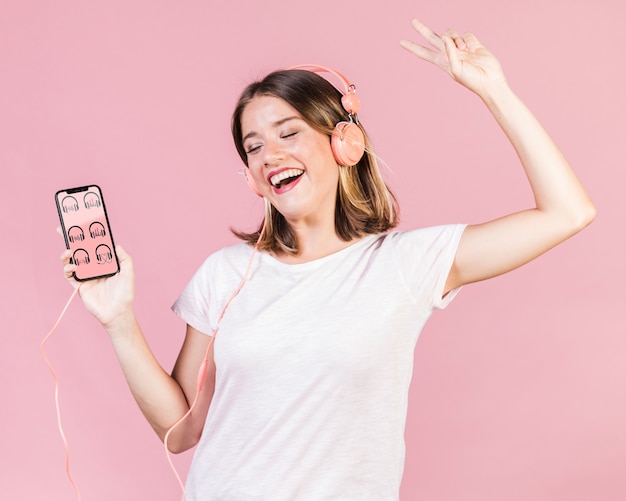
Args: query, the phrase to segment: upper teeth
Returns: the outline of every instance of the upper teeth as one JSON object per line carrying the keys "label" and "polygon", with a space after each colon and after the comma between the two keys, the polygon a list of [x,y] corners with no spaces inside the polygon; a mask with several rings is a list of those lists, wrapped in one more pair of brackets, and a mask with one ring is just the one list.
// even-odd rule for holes
{"label": "upper teeth", "polygon": [[270,180],[271,184],[275,186],[279,185],[282,181],[288,178],[297,176],[303,173],[305,171],[298,169],[288,169],[281,172],[271,177]]}

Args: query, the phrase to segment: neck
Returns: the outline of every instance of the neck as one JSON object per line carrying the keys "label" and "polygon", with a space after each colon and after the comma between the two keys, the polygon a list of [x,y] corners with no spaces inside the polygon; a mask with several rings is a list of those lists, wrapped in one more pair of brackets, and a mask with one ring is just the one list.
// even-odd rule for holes
{"label": "neck", "polygon": [[343,240],[336,234],[334,225],[322,227],[298,224],[292,224],[292,228],[297,238],[299,249],[298,255],[282,254],[275,256],[281,261],[290,264],[297,264],[319,259],[337,252],[351,245],[356,240],[346,241]]}

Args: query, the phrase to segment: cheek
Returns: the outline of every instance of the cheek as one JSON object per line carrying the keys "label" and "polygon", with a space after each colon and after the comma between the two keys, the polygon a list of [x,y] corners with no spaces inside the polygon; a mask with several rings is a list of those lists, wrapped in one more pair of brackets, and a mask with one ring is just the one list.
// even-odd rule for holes
{"label": "cheek", "polygon": [[330,138],[326,136],[320,136],[315,142],[310,149],[308,153],[311,156],[308,158],[315,158],[316,164],[321,165],[326,170],[336,170],[338,166],[334,157],[331,146]]}
{"label": "cheek", "polygon": [[257,175],[261,175],[261,171],[263,170],[263,163],[259,156],[258,155],[256,156],[252,156],[248,158],[247,167],[247,171]]}
{"label": "cheek", "polygon": [[322,167],[324,174],[334,181],[337,181],[339,176],[339,166],[337,163],[329,143],[327,144],[323,144],[318,151],[318,159],[319,163]]}

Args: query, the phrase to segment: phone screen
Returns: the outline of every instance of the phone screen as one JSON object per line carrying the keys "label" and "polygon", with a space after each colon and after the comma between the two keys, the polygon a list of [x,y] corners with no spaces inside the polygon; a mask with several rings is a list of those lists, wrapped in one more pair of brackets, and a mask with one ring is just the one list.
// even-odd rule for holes
{"label": "phone screen", "polygon": [[110,276],[116,274],[119,270],[119,262],[117,257],[106,210],[101,190],[97,185],[92,185],[58,191],[55,196],[56,203],[67,248],[72,251],[71,262],[77,266],[74,276],[77,280],[81,281]]}

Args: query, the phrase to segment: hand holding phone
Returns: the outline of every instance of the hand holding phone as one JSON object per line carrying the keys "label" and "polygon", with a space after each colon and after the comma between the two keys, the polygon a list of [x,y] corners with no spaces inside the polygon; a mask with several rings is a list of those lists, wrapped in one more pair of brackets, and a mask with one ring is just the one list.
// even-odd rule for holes
{"label": "hand holding phone", "polygon": [[76,267],[74,274],[75,280],[82,281],[111,276],[119,272],[119,261],[117,256],[101,189],[96,185],[90,185],[81,187],[59,190],[55,195],[56,204],[67,249],[71,250],[71,261]]}

